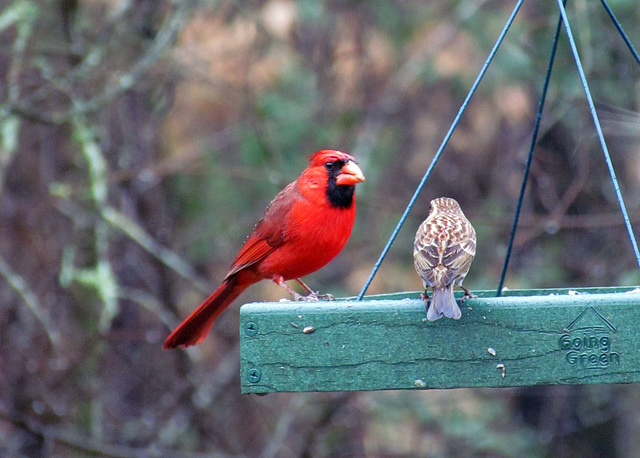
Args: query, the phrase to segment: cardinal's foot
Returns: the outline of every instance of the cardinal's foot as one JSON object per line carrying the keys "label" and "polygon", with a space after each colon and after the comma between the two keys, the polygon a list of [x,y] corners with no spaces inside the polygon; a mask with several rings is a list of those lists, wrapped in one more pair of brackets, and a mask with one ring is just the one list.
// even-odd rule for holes
{"label": "cardinal's foot", "polygon": [[305,296],[298,296],[300,297],[294,300],[297,300],[313,302],[321,300],[334,300],[334,297],[330,294],[323,294],[321,295],[317,293],[319,292],[311,292]]}

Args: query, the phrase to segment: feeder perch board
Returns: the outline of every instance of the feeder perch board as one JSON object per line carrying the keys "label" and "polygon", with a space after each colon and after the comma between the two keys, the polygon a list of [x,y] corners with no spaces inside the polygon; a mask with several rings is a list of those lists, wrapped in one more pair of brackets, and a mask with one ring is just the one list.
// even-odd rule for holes
{"label": "feeder perch board", "polygon": [[241,361],[241,386],[244,393],[375,390],[607,383],[628,383],[640,381],[640,288],[628,287],[505,291],[501,297],[495,297],[495,291],[474,292],[480,297],[468,300],[461,306],[462,316],[459,320],[443,319],[427,322],[424,301],[418,298],[419,292],[365,297],[363,301],[347,300],[308,302],[249,303],[240,309]]}

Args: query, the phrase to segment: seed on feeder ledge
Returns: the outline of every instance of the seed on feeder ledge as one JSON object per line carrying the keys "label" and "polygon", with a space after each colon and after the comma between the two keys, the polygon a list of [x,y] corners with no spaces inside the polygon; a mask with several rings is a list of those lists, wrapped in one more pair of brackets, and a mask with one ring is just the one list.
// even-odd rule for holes
{"label": "seed on feeder ledge", "polygon": [[314,332],[315,330],[316,329],[312,326],[306,326],[303,330],[302,332],[305,334],[310,334]]}

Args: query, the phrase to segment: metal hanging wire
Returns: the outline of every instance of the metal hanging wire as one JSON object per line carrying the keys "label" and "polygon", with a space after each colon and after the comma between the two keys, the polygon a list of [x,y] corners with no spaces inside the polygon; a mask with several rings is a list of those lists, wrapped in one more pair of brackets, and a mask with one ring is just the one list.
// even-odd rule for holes
{"label": "metal hanging wire", "polygon": [[594,123],[601,145],[620,207],[623,217],[635,254],[637,263],[640,269],[640,253],[636,239],[630,222],[625,203],[623,199],[615,172],[602,130],[596,110],[576,46],[563,2],[561,0],[557,0],[558,5],[571,47],[572,51],[589,106]]}
{"label": "metal hanging wire", "polygon": [[[503,266],[496,293],[496,296],[500,296],[502,291],[505,277],[512,252],[516,232],[518,224],[527,184],[534,151],[537,140],[543,110],[556,53],[562,24],[562,16],[559,16],[555,32],[547,70],[540,98],[538,111],[536,117],[528,155],[523,174],[523,178],[516,206],[513,223],[508,242]],[[567,0],[564,0],[565,5]]]}
{"label": "metal hanging wire", "polygon": [[[530,149],[523,175],[523,180],[517,204],[504,263],[496,295],[500,297],[512,250],[534,150],[537,139],[541,119],[561,28],[564,25],[578,71],[609,171],[617,198],[636,258],[637,263],[640,269],[640,251],[630,221],[600,124],[583,68],[571,30],[565,8],[566,0],[557,0],[560,15],[554,37],[551,53],[534,126]],[[403,213],[401,217],[357,298],[361,301],[369,287],[397,236],[407,217],[460,120],[466,108],[504,39],[524,1],[519,0],[513,10],[487,59],[461,107],[443,141]],[[640,64],[640,57],[631,43],[619,22],[605,0],[600,0],[605,9],[636,61]]]}
{"label": "metal hanging wire", "polygon": [[611,9],[605,0],[601,0],[601,2],[615,26],[638,64],[640,65],[640,57],[638,53],[633,46],[624,30]]}
{"label": "metal hanging wire", "polygon": [[390,237],[379,258],[375,264],[370,275],[358,296],[356,300],[361,300],[369,287],[397,236],[415,202],[447,144],[482,79],[515,18],[524,0],[519,0],[506,23],[494,46],[469,92],[444,139],[408,204],[397,225]]}

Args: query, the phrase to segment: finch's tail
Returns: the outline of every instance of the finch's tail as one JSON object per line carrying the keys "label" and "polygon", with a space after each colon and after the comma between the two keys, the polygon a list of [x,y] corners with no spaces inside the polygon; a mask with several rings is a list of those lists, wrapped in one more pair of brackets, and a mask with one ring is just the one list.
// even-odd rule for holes
{"label": "finch's tail", "polygon": [[427,319],[430,321],[434,321],[444,316],[448,318],[459,319],[461,316],[461,312],[456,302],[453,292],[453,285],[450,285],[443,288],[434,288],[433,293],[427,313]]}

